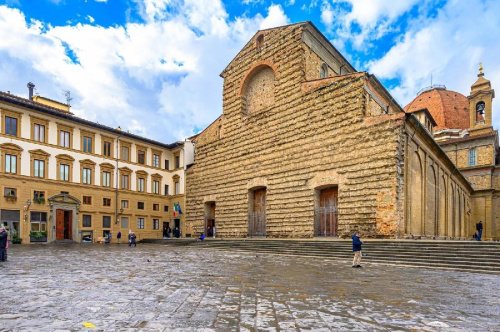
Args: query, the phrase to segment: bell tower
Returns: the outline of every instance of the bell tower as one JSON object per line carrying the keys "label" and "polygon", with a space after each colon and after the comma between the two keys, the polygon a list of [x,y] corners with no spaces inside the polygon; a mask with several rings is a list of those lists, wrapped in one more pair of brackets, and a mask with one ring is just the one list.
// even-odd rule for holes
{"label": "bell tower", "polygon": [[494,91],[491,87],[491,82],[484,77],[483,67],[480,63],[479,68],[478,78],[475,83],[471,87],[471,91],[468,97],[469,102],[470,124],[469,135],[474,136],[489,133],[493,130],[492,123],[492,101],[495,96]]}

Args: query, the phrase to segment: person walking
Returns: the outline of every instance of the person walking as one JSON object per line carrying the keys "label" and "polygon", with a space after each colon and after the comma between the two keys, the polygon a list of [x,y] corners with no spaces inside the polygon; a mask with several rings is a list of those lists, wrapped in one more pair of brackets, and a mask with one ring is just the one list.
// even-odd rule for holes
{"label": "person walking", "polygon": [[360,239],[360,233],[356,231],[352,236],[352,241],[354,256],[352,266],[354,268],[361,268],[360,261],[361,263],[362,253],[362,248],[361,248],[363,243]]}
{"label": "person walking", "polygon": [[118,231],[117,236],[117,240],[120,245],[122,233],[120,232],[122,231]]}
{"label": "person walking", "polygon": [[129,230],[129,234],[128,236],[129,242],[129,246],[130,248],[133,244],[133,246],[136,247],[136,237],[135,233],[131,230]]}
{"label": "person walking", "polygon": [[0,228],[0,261],[4,262],[5,261],[7,260],[8,237],[7,231],[3,225],[1,225]]}
{"label": "person walking", "polygon": [[482,234],[483,228],[482,220],[481,222],[480,220],[476,225],[476,239],[477,241],[481,241]]}

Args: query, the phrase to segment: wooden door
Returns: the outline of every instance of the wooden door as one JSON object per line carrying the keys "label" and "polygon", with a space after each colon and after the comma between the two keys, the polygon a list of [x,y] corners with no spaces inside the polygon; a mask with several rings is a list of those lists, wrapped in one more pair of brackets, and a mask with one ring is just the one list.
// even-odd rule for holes
{"label": "wooden door", "polygon": [[262,189],[258,189],[253,192],[253,208],[249,218],[250,223],[249,236],[266,236],[266,189],[264,188]]}
{"label": "wooden door", "polygon": [[215,203],[208,203],[207,209],[206,212],[207,213],[206,217],[205,234],[210,237],[214,236],[214,232],[213,230],[215,226]]}
{"label": "wooden door", "polygon": [[327,189],[321,190],[320,194],[319,203],[319,207],[316,212],[316,236],[337,236],[337,214],[338,192],[338,188],[329,188]]}
{"label": "wooden door", "polygon": [[72,211],[65,211],[65,239],[72,239]]}
{"label": "wooden door", "polygon": [[64,238],[64,210],[59,209],[57,210],[56,211],[56,240],[63,240]]}

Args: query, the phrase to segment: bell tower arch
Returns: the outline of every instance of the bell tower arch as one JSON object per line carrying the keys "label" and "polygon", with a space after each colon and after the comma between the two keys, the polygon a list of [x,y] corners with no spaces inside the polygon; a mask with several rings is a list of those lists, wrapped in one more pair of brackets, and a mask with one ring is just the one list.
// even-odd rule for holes
{"label": "bell tower arch", "polygon": [[491,87],[490,81],[485,78],[482,64],[480,64],[479,69],[478,78],[475,83],[471,87],[471,91],[468,97],[469,102],[470,124],[470,136],[475,136],[491,132],[493,130],[492,123],[492,101],[495,96],[494,91]]}

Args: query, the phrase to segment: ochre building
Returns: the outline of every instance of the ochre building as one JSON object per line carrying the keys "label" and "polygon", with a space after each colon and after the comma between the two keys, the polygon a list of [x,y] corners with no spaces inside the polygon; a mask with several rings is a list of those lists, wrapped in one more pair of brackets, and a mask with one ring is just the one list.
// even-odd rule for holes
{"label": "ochre building", "polygon": [[[257,32],[222,72],[223,82],[223,114],[195,138],[195,161],[186,171],[186,221],[197,233],[202,231],[222,237],[238,237],[257,236],[299,238],[321,236],[349,236],[355,230],[360,230],[365,237],[466,239],[473,235],[476,190],[432,135],[437,122],[427,109],[420,108],[408,114],[398,105],[375,77],[365,72],[357,72],[353,67],[309,21]],[[488,232],[489,238],[499,238],[497,230]]]}
{"label": "ochre building", "polygon": [[[405,107],[406,112],[414,113],[422,109],[427,109],[436,123],[434,130],[434,137],[449,158],[470,183],[474,190],[471,199],[471,204],[467,211],[474,224],[479,221],[483,222],[483,233],[486,239],[500,239],[500,160],[498,133],[493,127],[492,120],[492,103],[495,95],[490,82],[485,78],[481,65],[476,82],[472,84],[470,93],[467,97],[458,92],[448,90],[443,86],[433,86],[423,90],[414,100]],[[475,231],[469,229],[469,235]]]}
{"label": "ochre building", "polygon": [[83,119],[72,114],[68,105],[38,96],[33,96],[33,85],[29,84],[29,98],[23,98],[7,93],[0,92],[0,185],[2,194],[0,198],[0,220],[7,228],[12,242],[33,243],[61,241],[98,241],[111,234],[113,243],[117,241],[117,233],[122,232],[122,242],[126,242],[129,229],[133,230],[139,238],[161,238],[165,227],[180,227],[183,235],[189,232],[184,223],[184,214],[179,214],[174,207],[180,206],[180,210],[184,211],[184,165],[190,162],[192,147],[189,141],[170,144],[166,144],[138,136]]}

